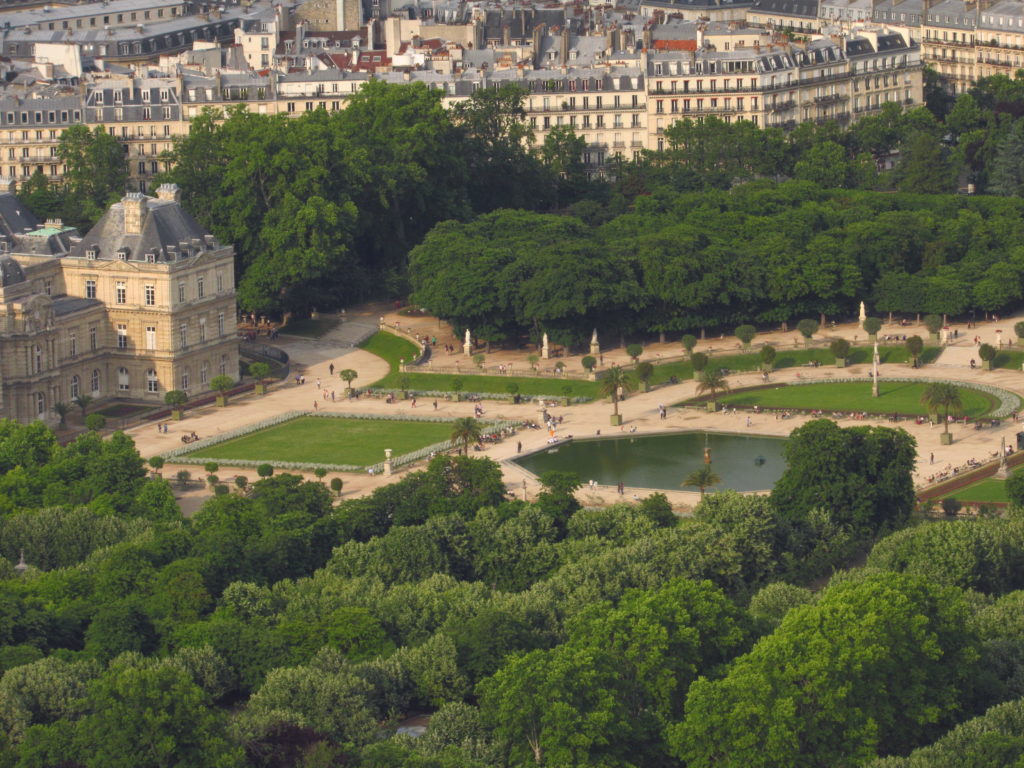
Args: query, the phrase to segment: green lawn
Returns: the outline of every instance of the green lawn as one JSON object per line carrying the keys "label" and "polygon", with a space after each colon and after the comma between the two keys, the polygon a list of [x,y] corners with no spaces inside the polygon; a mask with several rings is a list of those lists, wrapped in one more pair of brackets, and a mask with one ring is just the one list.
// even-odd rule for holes
{"label": "green lawn", "polygon": [[384,448],[392,448],[396,457],[448,439],[453,426],[446,422],[399,421],[304,416],[251,434],[201,449],[188,455],[199,458],[252,460],[254,464],[264,461],[285,461],[367,466],[384,460]]}
{"label": "green lawn", "polygon": [[974,484],[943,495],[941,498],[955,498],[962,502],[975,503],[983,503],[1000,502],[1009,503],[1005,488],[1005,480],[989,478]]}
{"label": "green lawn", "polygon": [[992,369],[1003,368],[1020,371],[1024,362],[1024,351],[1018,350],[1002,350],[997,353],[993,361]]}
{"label": "green lawn", "polygon": [[319,338],[337,326],[339,322],[339,318],[331,316],[314,319],[309,318],[292,320],[285,326],[280,329],[280,333],[291,335],[315,338]]}
{"label": "green lawn", "polygon": [[[892,382],[881,381],[879,398],[871,397],[871,382],[865,377],[864,382],[843,382],[771,387],[742,391],[718,397],[720,402],[739,407],[759,406],[763,408],[778,409],[837,411],[864,411],[883,414],[894,413],[905,415],[927,415],[927,409],[919,402],[926,383]],[[960,387],[965,415],[974,418],[982,416],[998,405],[997,400],[978,390]]]}
{"label": "green lawn", "polygon": [[399,389],[403,387],[403,378],[408,377],[408,387],[413,390],[442,391],[453,391],[452,382],[457,378],[463,383],[462,392],[509,394],[508,385],[513,382],[519,386],[519,394],[559,396],[564,394],[564,387],[572,387],[572,396],[597,397],[597,383],[584,380],[564,380],[535,377],[494,376],[465,374],[399,373],[399,360],[404,357],[407,361],[417,356],[416,346],[403,338],[387,332],[378,332],[361,345],[362,348],[379,356],[389,363],[391,371],[387,376],[373,383],[372,387]]}
{"label": "green lawn", "polygon": [[[827,348],[792,348],[778,350],[773,366],[775,370],[804,366],[809,362],[817,362],[824,366],[835,367],[835,358]],[[758,353],[739,353],[713,356],[709,365],[734,371],[755,371],[760,369],[760,359]],[[664,382],[675,376],[680,379],[693,379],[693,370],[689,361],[680,361],[656,366],[652,382],[656,384]],[[879,353],[881,364],[906,364],[909,360],[909,356],[904,346],[879,346]],[[871,359],[872,347],[853,347],[847,361],[847,366],[869,363]],[[940,347],[927,347],[922,354],[922,362],[927,363],[932,361],[939,355]]]}

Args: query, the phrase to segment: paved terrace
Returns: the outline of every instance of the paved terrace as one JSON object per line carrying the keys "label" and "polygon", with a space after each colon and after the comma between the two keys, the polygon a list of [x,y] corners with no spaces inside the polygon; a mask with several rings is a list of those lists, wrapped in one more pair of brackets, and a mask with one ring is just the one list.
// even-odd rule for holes
{"label": "paved terrace", "polygon": [[[314,399],[322,409],[339,412],[431,414],[453,418],[473,415],[474,403],[439,401],[435,412],[430,399],[421,398],[414,410],[408,400],[388,405],[381,399],[342,400],[343,382],[329,375],[328,365],[358,370],[355,386],[365,387],[388,373],[388,365],[376,356],[352,347],[352,341],[374,326],[379,318],[380,307],[349,311],[346,321],[317,341],[283,335],[275,342],[292,356],[292,373],[305,373],[306,385],[298,386],[291,380],[274,386],[265,396],[241,396],[225,408],[207,407],[191,411],[183,422],[171,422],[168,434],[158,434],[156,425],[148,424],[128,430],[145,458],[179,447],[181,434],[194,431],[204,439],[288,411],[313,409]],[[630,396],[620,404],[624,432],[635,426],[636,434],[707,429],[783,437],[810,418],[802,415],[780,420],[773,414],[752,414],[748,411],[708,413],[696,408],[670,408],[666,420],[659,419],[658,408],[694,397],[697,384],[691,380]],[[974,336],[995,345],[999,328],[1005,341],[1013,339],[1014,318],[997,321],[980,323],[971,330],[959,325],[960,338],[943,352],[937,362],[916,370],[901,364],[881,365],[881,377],[936,378],[988,384],[1024,394],[1024,372],[1002,369],[987,371],[969,369],[970,358],[978,359]],[[986,460],[999,450],[1001,436],[1013,445],[1019,426],[1007,419],[1000,428],[976,430],[972,426],[952,425],[953,445],[940,445],[941,427],[900,422],[918,441],[918,457],[915,484],[943,468],[964,465],[969,459]],[[548,437],[546,430],[521,430],[517,438],[487,447],[475,456],[487,456],[501,464],[508,489],[515,494],[533,496],[540,490],[535,477],[513,463],[517,439],[522,441],[524,453],[545,447]],[[549,414],[565,416],[558,436],[614,435],[616,428],[609,427],[610,403],[606,400],[566,407],[548,408]],[[772,374],[772,382],[863,376],[865,389],[870,387],[867,364],[840,369],[832,367],[783,369]],[[386,321],[425,336],[437,336],[440,357],[444,356],[443,343],[462,345],[446,325],[432,318],[410,318],[386,312]],[[344,498],[359,497],[420,467],[413,465],[398,469],[392,479],[360,473],[344,473]],[[485,419],[539,420],[539,404],[484,401]],[[599,486],[594,493],[585,486],[578,495],[586,505],[600,505],[647,496],[652,490],[627,487],[623,498],[610,486]],[[487,364],[512,363],[517,376],[527,373],[530,350],[497,351],[487,357]],[[771,343],[780,349],[803,345],[802,337],[792,331],[760,334],[754,343]],[[867,334],[857,325],[849,324],[826,330],[814,338],[844,338],[865,344]],[[699,342],[697,350],[720,354],[737,352],[740,345],[734,338],[724,337]],[[657,362],[658,358],[678,355],[681,347],[678,342],[647,345],[642,359]],[[700,501],[697,491],[665,491],[676,510],[684,511]],[[182,511],[190,515],[210,494],[206,488],[181,494]],[[762,384],[759,372],[729,375],[731,390]],[[886,325],[880,333],[928,336],[923,326]],[[604,365],[630,362],[622,348],[603,352]],[[318,377],[323,386],[336,389],[339,400],[325,403],[315,384]],[[255,470],[231,468],[222,468],[221,477],[242,474],[256,481]],[[201,476],[201,467],[167,464],[162,473],[169,478],[182,466]],[[840,425],[889,423],[883,417],[865,421],[843,418]],[[580,355],[562,358],[570,368],[580,369]]]}

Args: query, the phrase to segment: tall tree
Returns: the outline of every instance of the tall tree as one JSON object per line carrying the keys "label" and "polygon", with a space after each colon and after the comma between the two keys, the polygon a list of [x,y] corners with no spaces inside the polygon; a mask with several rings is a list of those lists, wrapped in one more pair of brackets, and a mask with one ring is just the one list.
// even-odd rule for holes
{"label": "tall tree", "polygon": [[63,209],[65,218],[84,231],[91,227],[105,211],[108,205],[118,200],[125,193],[128,177],[126,156],[123,147],[102,125],[90,130],[86,125],[74,125],[62,132],[57,148],[57,155],[67,167],[64,177],[66,188],[65,203]]}

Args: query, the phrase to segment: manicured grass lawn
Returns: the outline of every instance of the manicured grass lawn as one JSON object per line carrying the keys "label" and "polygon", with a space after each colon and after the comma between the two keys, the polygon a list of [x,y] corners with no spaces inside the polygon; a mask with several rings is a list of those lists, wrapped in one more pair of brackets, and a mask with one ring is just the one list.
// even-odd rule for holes
{"label": "manicured grass lawn", "polygon": [[340,320],[335,317],[321,317],[316,319],[309,318],[292,320],[285,326],[280,329],[280,333],[313,338],[319,338],[337,326]]}
{"label": "manicured grass lawn", "polygon": [[[775,370],[804,366],[809,362],[817,362],[824,366],[835,367],[835,358],[827,348],[791,348],[778,350],[773,366]],[[709,366],[729,369],[731,371],[755,371],[760,369],[760,359],[758,353],[739,353],[712,357]],[[657,384],[667,381],[674,375],[681,380],[693,378],[692,365],[687,361],[680,361],[657,366],[651,383]],[[880,360],[882,364],[909,363],[909,356],[904,346],[879,346]],[[852,348],[847,361],[848,366],[871,362],[872,348],[865,346]],[[939,355],[940,347],[927,347],[920,358],[923,363],[931,362]]]}
{"label": "manicured grass lawn", "polygon": [[563,396],[566,385],[572,388],[571,396],[597,397],[597,383],[583,380],[564,380],[535,377],[494,376],[465,374],[399,373],[399,360],[404,357],[408,361],[417,355],[415,344],[388,332],[378,332],[360,346],[384,359],[391,365],[391,373],[370,385],[376,388],[402,388],[402,378],[407,376],[409,389],[416,391],[454,391],[452,383],[457,377],[462,383],[462,392],[508,394],[508,384],[513,383],[518,385],[520,394],[531,395]]}
{"label": "manicured grass lawn", "polygon": [[963,502],[977,503],[1008,502],[1005,486],[1005,480],[988,478],[972,485],[962,488],[944,495],[940,498],[955,498]]}
{"label": "manicured grass lawn", "polygon": [[352,419],[308,416],[298,418],[251,434],[202,449],[188,455],[202,458],[252,460],[254,464],[264,461],[284,461],[333,464],[370,465],[384,460],[384,448],[392,448],[396,457],[448,439],[453,425],[443,422],[430,422]]}
{"label": "manicured grass lawn", "polygon": [[[418,356],[418,349],[413,342],[391,333],[379,331],[361,344],[360,348],[379,356],[389,363],[392,375],[398,372],[401,358],[407,361],[415,360]],[[380,382],[376,382],[374,386],[387,386]]]}
{"label": "manicured grass lawn", "polygon": [[997,353],[993,361],[993,369],[999,368],[1003,368],[1020,371],[1024,362],[1024,350],[1005,350]]}
{"label": "manicured grass lawn", "polygon": [[[761,388],[728,394],[718,398],[720,402],[739,407],[759,406],[763,408],[835,411],[853,411],[885,414],[896,413],[907,415],[927,415],[927,410],[919,401],[926,384],[918,383],[881,381],[879,398],[872,397],[870,380],[865,377],[864,382],[842,382]],[[995,399],[977,390],[961,387],[960,392],[965,414],[973,419],[983,415],[999,404]]]}

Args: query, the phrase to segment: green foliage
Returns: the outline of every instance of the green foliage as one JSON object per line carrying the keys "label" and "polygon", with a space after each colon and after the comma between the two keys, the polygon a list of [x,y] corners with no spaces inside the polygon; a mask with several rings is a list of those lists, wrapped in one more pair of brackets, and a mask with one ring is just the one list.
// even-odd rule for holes
{"label": "green foliage", "polygon": [[225,375],[220,375],[213,377],[210,382],[210,387],[223,395],[234,386],[235,381],[232,377]]}
{"label": "green foliage", "polygon": [[866,317],[862,325],[865,331],[869,334],[873,335],[878,333],[882,326],[882,322],[880,318],[874,317]]}
{"label": "green foliage", "polygon": [[106,417],[99,413],[93,413],[85,417],[85,427],[92,432],[98,432],[103,430],[106,426]]}
{"label": "green foliage", "polygon": [[838,359],[846,359],[850,352],[851,346],[850,342],[845,339],[835,339],[830,344],[829,348],[832,354]]}
{"label": "green foliage", "polygon": [[63,175],[65,188],[62,192],[61,211],[65,221],[85,232],[101,217],[107,206],[121,198],[126,188],[128,176],[127,167],[127,158],[119,141],[101,125],[90,130],[86,125],[74,125],[62,132],[56,151],[57,155],[67,167]]}
{"label": "green foliage", "polygon": [[806,318],[801,320],[797,324],[797,329],[805,339],[810,340],[813,335],[819,331],[819,323],[815,320]]}
{"label": "green foliage", "polygon": [[581,360],[581,365],[586,371],[591,372],[596,368],[598,362],[596,358],[589,355],[585,355]]}
{"label": "green foliage", "polygon": [[931,335],[939,332],[943,325],[943,320],[941,316],[936,314],[928,314],[921,320]]}
{"label": "green foliage", "polygon": [[987,343],[979,345],[978,354],[983,361],[990,362],[995,358],[997,351],[995,347]]}
{"label": "green foliage", "polygon": [[883,574],[831,587],[816,604],[791,608],[774,634],[764,638],[719,681],[699,680],[689,689],[684,720],[670,732],[669,741],[676,755],[690,766],[814,766],[868,759],[877,753],[904,752],[940,732],[969,696],[979,657],[978,638],[964,628],[968,608],[958,592],[916,578]]}
{"label": "green foliage", "polygon": [[744,346],[749,346],[756,334],[756,329],[753,325],[745,324],[735,328],[734,335],[741,341]]}
{"label": "green foliage", "polygon": [[627,345],[626,352],[635,364],[643,353],[644,349],[643,344],[634,344],[636,343]]}
{"label": "green foliage", "polygon": [[269,379],[271,372],[270,364],[263,362],[257,361],[249,364],[248,369],[249,375],[256,379],[260,383],[264,382],[268,377]]}
{"label": "green foliage", "polygon": [[762,364],[769,366],[773,364],[777,356],[777,352],[776,348],[770,345],[764,345],[759,352],[759,358]]}
{"label": "green foliage", "polygon": [[1018,509],[1024,509],[1024,469],[1017,469],[1007,479],[1005,484],[1006,492],[1012,506]]}
{"label": "green foliage", "polygon": [[907,338],[905,346],[914,363],[915,368],[924,349],[924,340],[919,336],[915,335]]}
{"label": "green foliage", "polygon": [[698,374],[703,372],[708,364],[709,358],[705,353],[696,352],[691,354],[690,360],[693,371]]}
{"label": "green foliage", "polygon": [[936,415],[941,412],[945,432],[948,433],[950,415],[960,415],[963,411],[963,399],[960,389],[954,384],[947,382],[934,382],[926,385],[921,395],[921,403],[926,406],[929,412]]}
{"label": "green foliage", "polygon": [[455,420],[452,424],[450,438],[452,442],[460,446],[460,450],[464,456],[468,455],[469,447],[479,442],[482,434],[482,429],[479,421],[472,417],[462,417]]}
{"label": "green foliage", "polygon": [[681,343],[687,354],[691,354],[697,343],[697,338],[692,334],[684,334],[681,338]]}
{"label": "green foliage", "polygon": [[187,402],[188,398],[187,394],[181,390],[170,390],[165,393],[164,400],[165,404],[174,408],[179,408]]}
{"label": "green foliage", "polygon": [[264,463],[257,466],[257,473],[260,478],[267,478],[271,477],[274,473],[274,468],[272,465]]}
{"label": "green foliage", "polygon": [[901,525],[908,517],[914,505],[912,474],[916,453],[914,439],[903,430],[880,427],[854,427],[843,429],[830,420],[819,419],[808,422],[791,433],[786,445],[787,468],[773,490],[770,498],[783,517],[795,521],[806,520],[813,509],[825,509],[839,525],[847,525],[858,531],[875,531],[885,527]]}

